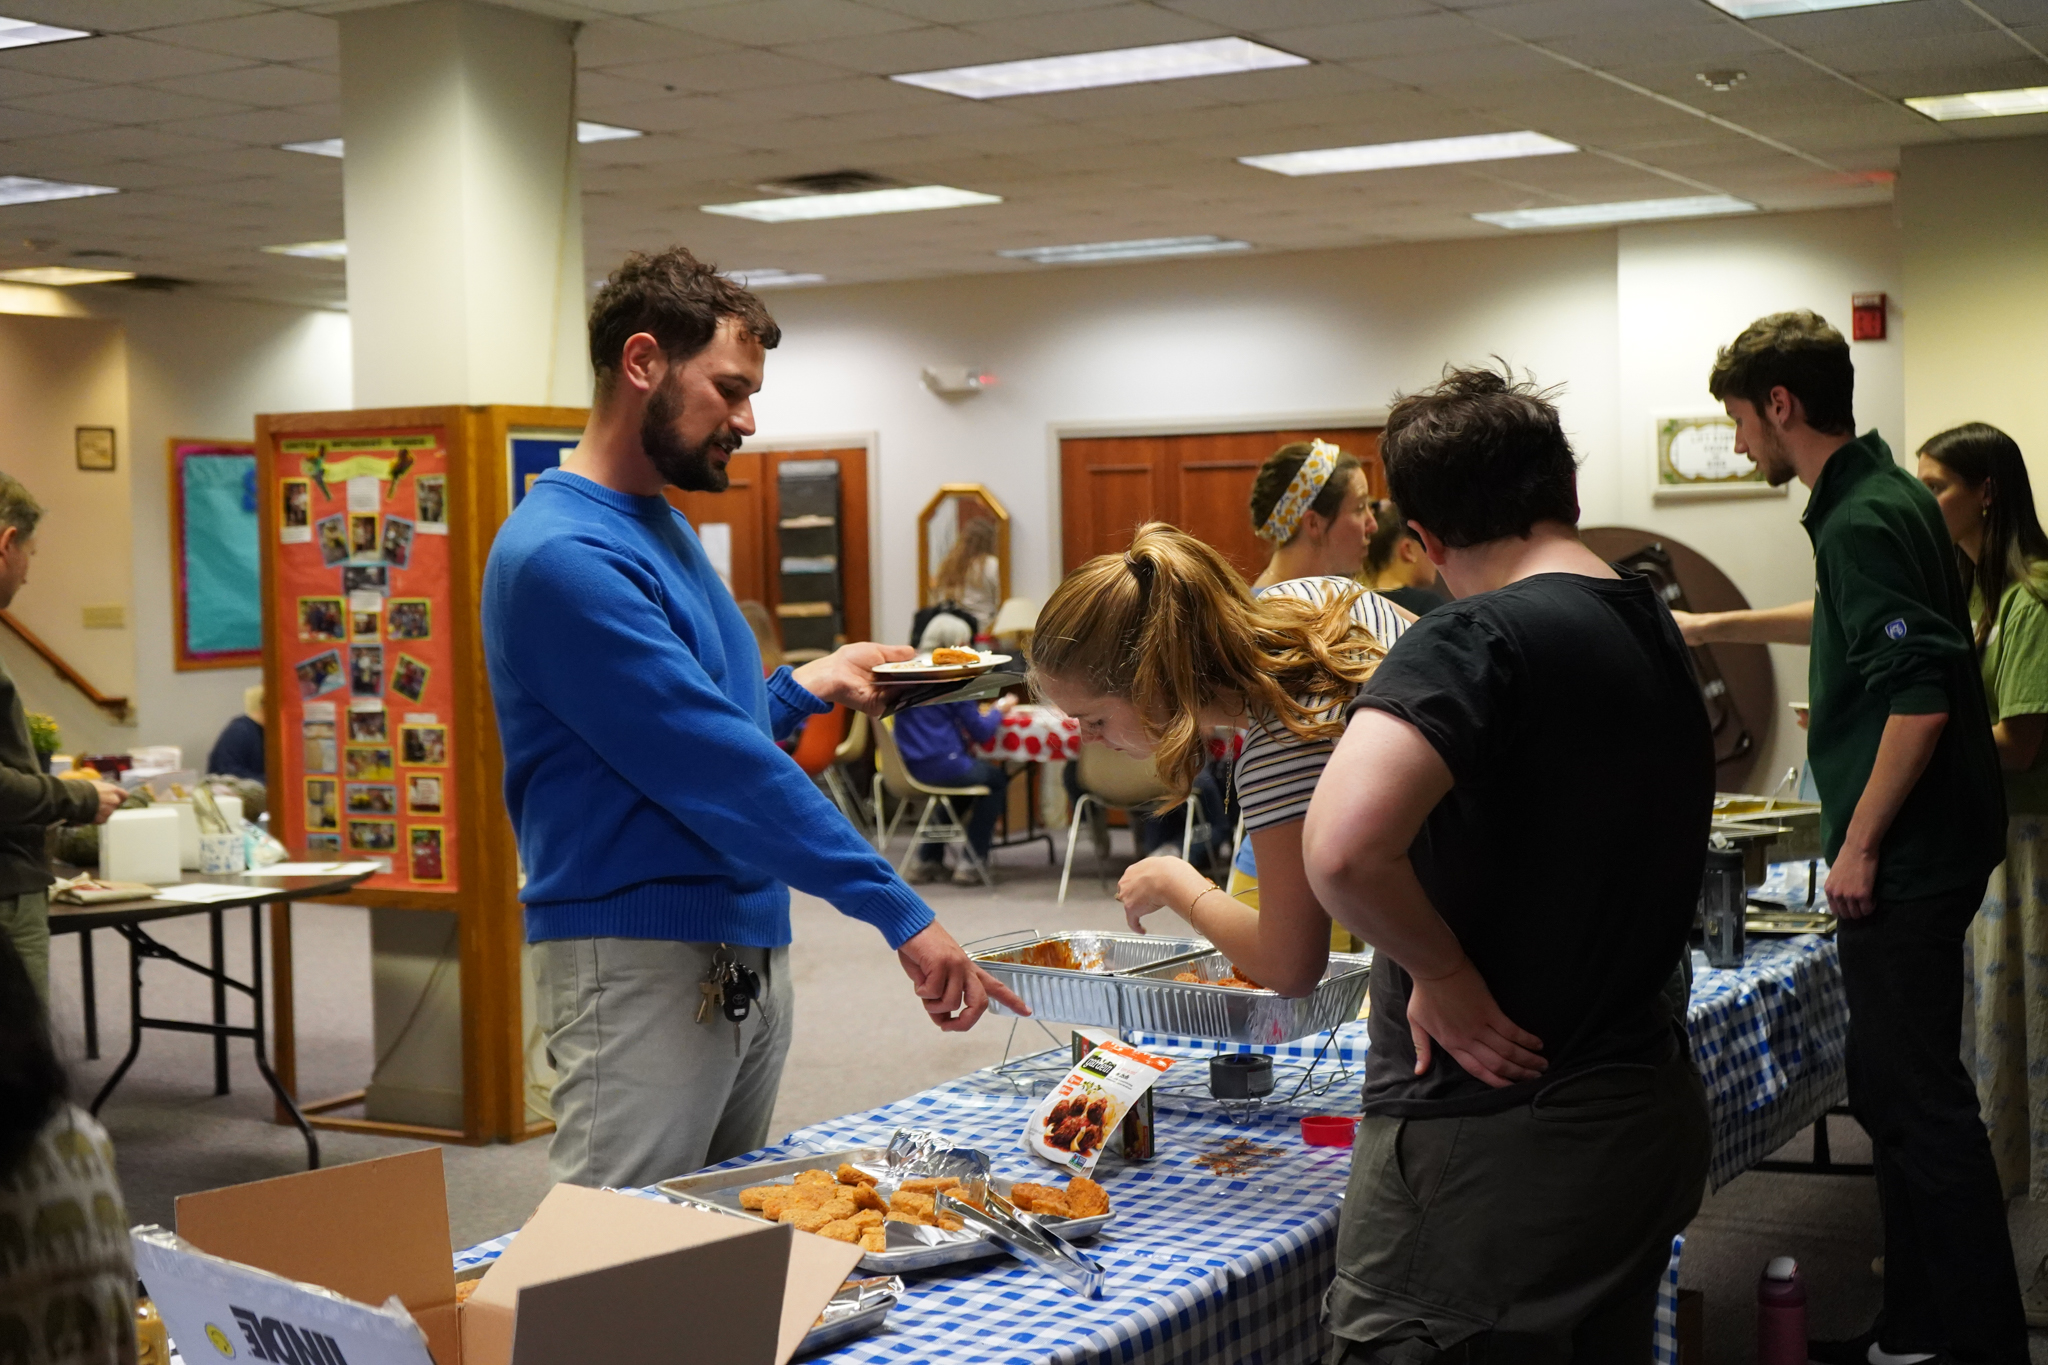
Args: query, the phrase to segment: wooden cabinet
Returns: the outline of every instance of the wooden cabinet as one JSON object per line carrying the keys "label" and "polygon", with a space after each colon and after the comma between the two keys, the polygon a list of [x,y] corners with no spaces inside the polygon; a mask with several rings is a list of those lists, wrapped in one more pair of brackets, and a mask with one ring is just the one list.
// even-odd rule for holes
{"label": "wooden cabinet", "polygon": [[1068,572],[1094,555],[1124,550],[1137,526],[1152,520],[1168,521],[1214,546],[1249,579],[1263,570],[1270,552],[1250,524],[1249,497],[1257,469],[1273,451],[1286,444],[1320,437],[1361,459],[1374,497],[1385,497],[1386,483],[1378,455],[1377,428],[1332,428],[1328,429],[1070,438],[1061,441],[1062,517],[1062,568]]}

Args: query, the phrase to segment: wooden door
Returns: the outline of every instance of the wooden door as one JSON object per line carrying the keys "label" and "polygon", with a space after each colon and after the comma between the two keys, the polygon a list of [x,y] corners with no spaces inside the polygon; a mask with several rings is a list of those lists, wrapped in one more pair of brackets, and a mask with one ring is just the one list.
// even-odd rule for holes
{"label": "wooden door", "polygon": [[871,637],[871,579],[866,451],[863,447],[825,450],[746,450],[735,452],[728,466],[729,488],[721,493],[690,493],[670,487],[665,496],[702,532],[707,524],[725,523],[730,527],[732,589],[736,599],[762,602],[773,619],[781,600],[778,528],[780,520],[777,473],[783,461],[833,460],[840,466],[840,545],[843,633],[845,640],[867,640]]}
{"label": "wooden door", "polygon": [[1123,551],[1137,526],[1153,519],[1169,522],[1215,546],[1248,580],[1264,570],[1270,551],[1250,525],[1249,497],[1257,469],[1275,449],[1292,442],[1321,438],[1356,456],[1364,467],[1373,498],[1386,496],[1384,471],[1378,457],[1378,428],[1337,428],[1128,437],[1072,438],[1062,441],[1063,568],[1068,572],[1095,555]]}

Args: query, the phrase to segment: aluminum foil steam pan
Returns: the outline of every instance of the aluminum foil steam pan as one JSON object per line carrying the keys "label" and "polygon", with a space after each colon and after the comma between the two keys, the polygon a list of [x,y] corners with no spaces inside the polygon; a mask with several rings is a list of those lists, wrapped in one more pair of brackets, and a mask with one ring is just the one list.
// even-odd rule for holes
{"label": "aluminum foil steam pan", "polygon": [[[1253,990],[1210,984],[1231,974],[1231,965],[1224,953],[1210,952],[1190,960],[1173,962],[1118,979],[1126,1028],[1156,1033],[1232,1043],[1265,1045],[1285,1043],[1331,1029],[1356,1018],[1367,991],[1372,955],[1332,953],[1324,977],[1312,995],[1292,1000],[1270,990]],[[1191,971],[1202,980],[1198,982],[1175,981],[1174,976]]]}
{"label": "aluminum foil steam pan", "polygon": [[1031,931],[1008,943],[984,941],[968,945],[974,961],[1024,999],[1035,1015],[1042,1020],[1109,1028],[1125,1028],[1120,980],[1134,973],[1182,961],[1213,951],[1213,945],[1201,938],[1173,938],[1125,932],[1078,931],[1044,934]]}

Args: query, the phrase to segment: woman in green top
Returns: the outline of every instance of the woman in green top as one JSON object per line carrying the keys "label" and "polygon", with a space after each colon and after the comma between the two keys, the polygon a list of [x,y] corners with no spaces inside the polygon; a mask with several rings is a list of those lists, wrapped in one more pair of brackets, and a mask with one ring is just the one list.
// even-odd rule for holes
{"label": "woman in green top", "polygon": [[[2004,774],[2009,823],[2006,861],[1992,873],[1984,904],[1966,940],[1975,1002],[1974,1069],[1982,1110],[2006,1193],[2048,1201],[2048,756],[2042,741],[2048,733],[2048,534],[2044,534],[2020,449],[2010,436],[1991,426],[1974,422],[1935,435],[1918,451],[1918,476],[1936,497],[1972,588],[1971,613],[1997,751]],[[2048,1275],[2038,1275],[2027,1297],[2030,1313],[2048,1306]]]}

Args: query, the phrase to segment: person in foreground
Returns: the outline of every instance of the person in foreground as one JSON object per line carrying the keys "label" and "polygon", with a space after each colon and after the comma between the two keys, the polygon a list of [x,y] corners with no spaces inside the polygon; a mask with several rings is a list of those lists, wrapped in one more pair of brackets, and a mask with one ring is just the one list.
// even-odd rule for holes
{"label": "person in foreground", "polygon": [[[971,1028],[992,995],[1021,1014],[1023,1003],[975,966],[922,902],[773,740],[834,703],[878,711],[872,665],[911,656],[908,648],[863,643],[765,678],[752,633],[687,521],[662,498],[664,485],[714,493],[727,487],[726,462],[754,427],[751,402],[780,331],[756,297],[680,248],[628,258],[596,296],[589,326],[596,395],[584,437],[559,468],[543,474],[497,536],[485,575],[482,611],[486,658],[505,759],[505,795],[528,878],[522,890],[542,1025],[556,1070],[550,1177],[578,1185],[643,1186],[747,1151],[764,1143],[792,1030],[789,885],[875,926],[897,953],[923,1008],[943,1030]],[[719,1008],[721,1000],[746,1016],[734,1023]]]}
{"label": "person in foreground", "polygon": [[53,1365],[133,1365],[136,1359],[135,1271],[111,1142],[97,1121],[66,1098],[66,1076],[51,1041],[46,1012],[19,954],[5,936],[0,936],[0,1232],[8,1253],[0,1258],[0,1341],[6,1361]]}
{"label": "person in foreground", "polygon": [[[1685,1038],[1683,960],[1701,885],[1713,792],[1711,738],[1686,647],[1649,581],[1611,569],[1578,540],[1575,458],[1546,395],[1487,369],[1450,371],[1438,386],[1395,402],[1380,445],[1393,495],[1457,599],[1412,624],[1364,686],[1310,804],[1302,834],[1307,882],[1324,909],[1375,947],[1363,1113],[1339,1233],[1336,1279],[1326,1301],[1333,1362],[1636,1360],[1648,1352],[1659,1285],[1676,1235],[1700,1206],[1710,1142],[1705,1095]],[[1611,812],[1597,839],[1580,822],[1590,802]]]}
{"label": "person in foreground", "polygon": [[1812,601],[1763,611],[1681,617],[1688,641],[1759,640],[1811,644],[1808,754],[1821,799],[1829,908],[1834,913],[1849,1020],[1847,1078],[1850,1108],[1872,1139],[1884,1233],[1884,1310],[1859,1337],[1810,1344],[1815,1362],[2025,1362],[2028,1346],[1999,1181],[1971,1077],[1960,1056],[1964,936],[1981,903],[1989,873],[2005,856],[2006,819],[1999,765],[1974,652],[1966,593],[1939,505],[1874,432],[1854,437],[1854,370],[1847,341],[1815,313],[1793,311],[1759,318],[1718,355],[1708,385],[1736,424],[1736,445],[1778,486],[1796,477],[1812,490],[1803,521],[1815,549],[1816,591]]}
{"label": "person in foreground", "polygon": [[1301,824],[1311,793],[1341,729],[1341,713],[1405,624],[1391,605],[1343,577],[1298,578],[1254,596],[1217,550],[1163,522],[1142,526],[1125,554],[1099,556],[1068,575],[1040,613],[1033,641],[1033,680],[1042,696],[1079,721],[1082,738],[1154,760],[1159,777],[1177,796],[1186,796],[1206,760],[1208,734],[1218,726],[1248,730],[1233,782],[1264,873],[1256,909],[1228,896],[1189,862],[1169,855],[1144,858],[1127,869],[1117,890],[1132,928],[1158,908],[1170,909],[1226,953],[1240,974],[1291,997],[1310,995],[1324,974],[1330,948],[1330,923],[1301,874]]}

